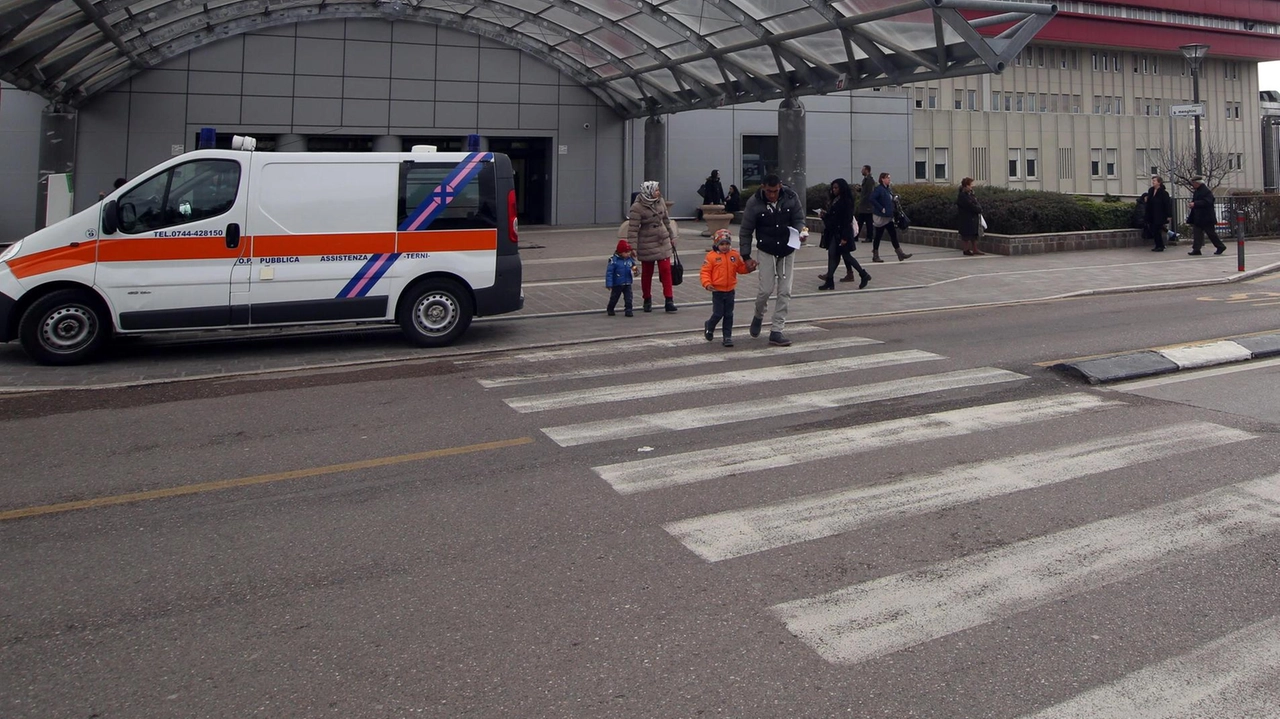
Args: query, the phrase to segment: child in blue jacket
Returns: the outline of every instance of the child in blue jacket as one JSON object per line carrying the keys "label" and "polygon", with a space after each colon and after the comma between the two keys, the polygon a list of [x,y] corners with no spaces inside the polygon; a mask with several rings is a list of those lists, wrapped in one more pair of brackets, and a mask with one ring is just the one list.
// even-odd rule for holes
{"label": "child in blue jacket", "polygon": [[611,290],[610,297],[607,307],[607,315],[614,316],[617,303],[620,296],[624,298],[624,316],[633,318],[632,282],[636,266],[636,262],[633,251],[626,239],[620,239],[617,244],[615,252],[610,258],[606,271],[605,286]]}

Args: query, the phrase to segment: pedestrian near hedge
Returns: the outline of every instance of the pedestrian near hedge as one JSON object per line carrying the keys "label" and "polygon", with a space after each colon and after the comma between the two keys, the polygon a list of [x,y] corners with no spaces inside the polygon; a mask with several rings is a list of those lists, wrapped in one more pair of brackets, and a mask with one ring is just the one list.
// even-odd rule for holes
{"label": "pedestrian near hedge", "polygon": [[958,221],[961,247],[964,255],[969,256],[986,254],[979,250],[977,244],[981,230],[981,217],[982,209],[974,193],[973,178],[965,177],[961,182],[957,200]]}
{"label": "pedestrian near hedge", "polygon": [[671,269],[671,262],[676,242],[670,219],[657,181],[644,181],[629,214],[628,241],[634,248],[642,269],[641,277],[644,312],[652,312],[652,278],[656,266],[665,300],[665,311],[671,313],[678,309],[674,303]]}
{"label": "pedestrian near hedge", "polygon": [[857,243],[857,226],[854,216],[854,205],[849,184],[844,178],[836,178],[830,185],[830,207],[823,215],[823,230],[821,244],[828,252],[827,274],[818,275],[823,284],[817,288],[821,291],[835,289],[834,274],[843,258],[848,273],[839,281],[846,282],[855,279],[855,269],[860,280],[859,289],[865,288],[871,277],[851,254]]}
{"label": "pedestrian near hedge", "polygon": [[705,204],[710,205],[723,205],[725,201],[725,193],[720,178],[718,170],[712,170],[709,176],[704,182],[701,193]]}
{"label": "pedestrian near hedge", "polygon": [[872,262],[883,262],[879,254],[880,241],[883,235],[887,230],[892,245],[897,255],[898,260],[902,261],[912,256],[901,249],[897,235],[897,229],[894,224],[897,200],[892,190],[890,173],[880,173],[879,178],[879,183],[871,194],[871,199],[873,210],[873,224],[875,228]]}
{"label": "pedestrian near hedge", "polygon": [[1205,184],[1202,176],[1196,176],[1191,179],[1193,191],[1192,206],[1188,222],[1193,228],[1193,245],[1189,255],[1200,255],[1206,233],[1215,247],[1215,255],[1220,255],[1227,249],[1216,232],[1216,219],[1215,199],[1213,194]]}
{"label": "pedestrian near hedge", "polygon": [[615,252],[611,257],[607,266],[605,278],[605,286],[611,290],[606,312],[608,316],[614,316],[616,306],[620,297],[624,299],[624,316],[633,317],[633,303],[632,286],[636,265],[633,251],[626,239],[620,239],[617,244]]}
{"label": "pedestrian near hedge", "polygon": [[715,247],[707,255],[701,268],[700,279],[702,286],[712,294],[712,314],[704,324],[704,335],[707,341],[712,341],[717,324],[723,322],[722,329],[723,347],[733,347],[732,334],[737,277],[750,271],[749,267],[738,251],[732,249],[732,234],[726,229],[720,229],[714,234]]}
{"label": "pedestrian near hedge", "polygon": [[1151,233],[1155,243],[1152,251],[1161,252],[1165,250],[1166,225],[1171,222],[1173,215],[1173,204],[1171,196],[1164,186],[1162,176],[1151,176],[1151,187],[1145,195],[1147,199],[1144,204],[1145,222]]}
{"label": "pedestrian near hedge", "polygon": [[862,176],[856,212],[856,218],[864,235],[863,242],[872,243],[873,219],[874,210],[870,199],[876,187],[876,182],[872,176],[872,169],[870,165],[863,165],[861,172]]}

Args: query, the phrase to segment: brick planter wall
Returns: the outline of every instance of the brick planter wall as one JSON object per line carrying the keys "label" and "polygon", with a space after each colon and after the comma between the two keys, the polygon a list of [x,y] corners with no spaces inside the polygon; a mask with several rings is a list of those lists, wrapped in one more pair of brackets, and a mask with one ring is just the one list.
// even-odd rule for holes
{"label": "brick planter wall", "polygon": [[[1150,246],[1151,241],[1142,239],[1140,230],[1135,229],[1119,230],[1100,230],[1064,233],[1050,233],[1031,235],[1006,235],[987,233],[979,240],[979,248],[984,252],[1006,255],[1023,255],[1055,252]],[[899,240],[904,243],[960,250],[960,240],[958,232],[954,230],[919,227],[913,227],[905,232],[899,232]],[[813,236],[820,237],[822,229],[822,219],[808,216],[806,222]]]}

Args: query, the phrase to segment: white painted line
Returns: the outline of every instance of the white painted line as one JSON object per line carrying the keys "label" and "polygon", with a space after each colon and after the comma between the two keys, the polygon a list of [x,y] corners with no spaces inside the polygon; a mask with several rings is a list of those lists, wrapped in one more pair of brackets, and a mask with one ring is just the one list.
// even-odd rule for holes
{"label": "white painted line", "polygon": [[1134,672],[1115,682],[1093,689],[1065,702],[1023,717],[1027,719],[1184,719],[1207,717],[1230,719],[1273,717],[1280,713],[1280,618],[1272,618],[1246,627],[1187,653]]}
{"label": "white painted line", "polygon": [[1205,422],[1190,422],[1128,436],[1112,437],[992,461],[958,466],[884,485],[825,492],[770,505],[720,513],[668,523],[663,527],[692,551],[711,563],[834,535],[1023,490],[1027,490],[1190,452],[1254,438],[1250,433]]}
{"label": "white painted line", "polygon": [[985,552],[862,583],[827,594],[777,605],[772,609],[793,633],[831,663],[852,665],[1140,575],[1169,562],[1208,555],[1280,529],[1280,474],[1225,487],[1142,511],[1134,512]]}
{"label": "white painted line", "polygon": [[[457,360],[455,364],[486,365],[496,365],[516,363],[529,363],[606,355],[656,348],[672,348],[708,344],[701,333],[682,332],[661,337],[631,338],[599,342],[586,343],[570,347],[519,352],[496,358]],[[787,333],[796,335],[826,332],[824,328],[809,324],[787,325]]]}
{"label": "white painted line", "polygon": [[558,444],[565,447],[618,439],[625,439],[671,431],[694,429],[788,415],[960,388],[987,385],[1026,379],[1025,375],[989,367],[963,370],[940,374],[898,379],[861,386],[839,387],[800,394],[640,415],[546,428],[540,430]]}
{"label": "white painted line", "polygon": [[1125,392],[1131,392],[1174,383],[1192,381],[1215,376],[1280,366],[1280,358],[1273,358],[1223,367],[1215,367],[1194,371],[1173,373],[1148,379],[1137,380],[1105,386],[1101,389]]}
{"label": "white painted line", "polygon": [[1125,404],[1102,399],[1094,394],[1077,393],[971,407],[838,429],[829,429],[801,434],[775,437],[759,441],[596,467],[592,469],[622,495],[676,486],[870,451],[876,449],[962,435],[1056,418],[1093,410],[1114,408]]}
{"label": "white painted line", "polygon": [[[476,380],[485,388],[496,388],[529,383],[560,380],[576,380],[604,376],[625,377],[633,374],[666,369],[701,366],[708,364],[757,359],[765,357],[778,358],[779,351],[775,348],[764,346],[759,348],[733,352],[714,351],[710,353],[684,354],[638,361],[631,363],[600,363],[590,367],[567,371],[516,375]],[[882,341],[860,337],[843,337],[806,342],[798,350],[805,353],[881,344]],[[704,344],[706,338],[700,337]]]}
{"label": "white painted line", "polygon": [[1159,350],[1159,354],[1178,364],[1180,369],[1187,369],[1247,360],[1252,359],[1252,352],[1246,348],[1233,341],[1226,340],[1206,344],[1172,348]]}
{"label": "white painted line", "polygon": [[824,376],[854,370],[944,359],[941,355],[916,350],[906,350],[896,352],[850,357],[843,357],[789,365],[715,373],[705,375],[593,388],[511,398],[504,400],[511,408],[523,413],[543,411],[618,401],[625,402],[630,400],[704,391],[774,381]]}

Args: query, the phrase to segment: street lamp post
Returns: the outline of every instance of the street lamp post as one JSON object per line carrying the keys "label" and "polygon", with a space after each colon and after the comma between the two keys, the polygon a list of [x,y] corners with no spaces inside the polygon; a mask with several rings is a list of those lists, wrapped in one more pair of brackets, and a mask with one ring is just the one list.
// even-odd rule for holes
{"label": "street lamp post", "polygon": [[[1209,49],[1209,45],[1196,43],[1181,46],[1179,48],[1190,65],[1193,79],[1193,103],[1200,104],[1199,74],[1202,63]],[[1194,118],[1195,146],[1195,175],[1203,175],[1203,157],[1201,127],[1201,117],[1198,113]]]}

